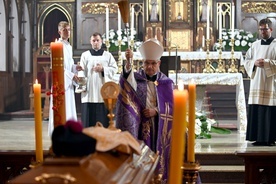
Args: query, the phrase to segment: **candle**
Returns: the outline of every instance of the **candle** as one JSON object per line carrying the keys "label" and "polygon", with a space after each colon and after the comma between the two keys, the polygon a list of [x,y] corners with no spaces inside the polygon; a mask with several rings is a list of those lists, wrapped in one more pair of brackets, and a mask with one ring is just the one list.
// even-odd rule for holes
{"label": "candle", "polygon": [[178,90],[183,91],[184,89],[184,84],[182,79],[179,79],[178,84]]}
{"label": "candle", "polygon": [[207,16],[206,29],[206,35],[207,39],[210,39],[210,24],[209,11],[209,5],[207,5]]}
{"label": "candle", "polygon": [[64,74],[63,53],[63,44],[60,42],[51,42],[50,46],[51,50],[52,71],[52,92],[53,100],[54,120],[54,127],[65,124],[66,120],[65,102],[64,89]]}
{"label": "candle", "polygon": [[134,34],[134,7],[132,7],[131,10],[131,35],[130,39],[133,40],[134,40],[134,36],[133,38]]}
{"label": "candle", "polygon": [[219,9],[219,23],[218,21],[219,27],[219,39],[222,39],[222,8],[220,4]]}
{"label": "candle", "polygon": [[202,39],[202,48],[206,47],[205,46],[205,36],[203,34]]}
{"label": "candle", "polygon": [[109,9],[107,5],[106,10],[106,40],[109,40]]}
{"label": "candle", "polygon": [[121,15],[118,7],[118,40],[119,40],[123,39],[121,37]]}
{"label": "candle", "polygon": [[231,21],[232,33],[232,37],[230,38],[234,39],[234,27],[235,21],[234,23],[235,17],[235,7],[233,1],[232,3],[232,7],[231,11],[232,9]]}
{"label": "candle", "polygon": [[187,90],[174,90],[173,94],[174,94],[173,122],[172,126],[171,147],[170,163],[169,178],[169,184],[181,184],[182,182],[182,175],[183,169],[180,168],[183,166],[184,161],[185,143],[185,135],[187,123],[186,120],[186,113],[187,115],[186,109],[188,94]]}
{"label": "candle", "polygon": [[192,81],[191,82],[188,86],[189,98],[189,115],[188,132],[188,140],[187,161],[190,162],[195,162],[195,154],[194,150],[195,140],[195,112],[196,106],[195,108],[196,96],[196,86],[194,82]]}
{"label": "candle", "polygon": [[35,84],[33,84],[34,98],[34,104],[35,128],[35,144],[36,162],[38,163],[42,163],[43,161],[43,155],[42,136],[42,120],[41,101],[41,84],[38,83],[37,78]]}

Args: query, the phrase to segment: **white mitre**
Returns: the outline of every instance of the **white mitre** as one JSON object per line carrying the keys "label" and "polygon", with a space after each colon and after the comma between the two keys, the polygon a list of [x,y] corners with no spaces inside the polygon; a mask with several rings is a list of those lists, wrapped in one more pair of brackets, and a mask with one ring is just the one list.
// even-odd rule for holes
{"label": "white mitre", "polygon": [[160,60],[161,57],[163,53],[163,49],[164,50],[162,45],[158,40],[154,38],[149,38],[151,39],[146,40],[138,49],[141,54],[142,58],[145,60]]}

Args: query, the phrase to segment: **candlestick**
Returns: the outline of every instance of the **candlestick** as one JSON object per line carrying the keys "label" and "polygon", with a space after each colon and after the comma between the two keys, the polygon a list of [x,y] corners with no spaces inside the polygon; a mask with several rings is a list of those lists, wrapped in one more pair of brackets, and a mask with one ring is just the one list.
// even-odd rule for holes
{"label": "candlestick", "polygon": [[187,90],[179,91],[181,90],[174,90],[174,99],[173,120],[172,130],[171,145],[170,168],[169,175],[169,184],[181,184],[182,182],[182,172],[183,172],[182,168],[184,160],[185,144],[185,133],[187,124],[186,119],[186,108],[188,96],[188,94]]}
{"label": "candlestick", "polygon": [[206,25],[207,23],[206,28],[206,39],[210,39],[210,24],[209,11],[209,5],[207,5],[207,20]]}
{"label": "candlestick", "polygon": [[118,40],[119,40],[123,39],[121,37],[121,16],[119,8],[118,11]]}
{"label": "candlestick", "polygon": [[64,67],[63,60],[64,62],[63,55],[63,44],[60,42],[51,42],[50,45],[51,51],[52,71],[52,92],[53,102],[54,122],[54,127],[65,124],[66,120],[65,102],[64,89]]}
{"label": "candlestick", "polygon": [[206,56],[205,67],[203,71],[203,73],[213,73],[214,71],[212,68],[211,62],[209,56],[209,51],[210,41],[211,41],[210,39],[206,39]]}
{"label": "candlestick", "polygon": [[223,60],[222,59],[222,47],[223,47],[222,43],[222,39],[219,39],[219,57],[218,66],[215,71],[218,73],[224,73],[225,71],[225,65]]}
{"label": "candlestick", "polygon": [[218,25],[219,28],[219,39],[222,39],[222,8],[220,4],[219,6],[219,24],[218,22],[219,26]]}
{"label": "candlestick", "polygon": [[231,18],[232,22],[231,20],[232,26],[231,24],[232,29],[232,33],[231,38],[234,39],[234,28],[235,14],[235,7],[233,1],[232,4],[232,10],[231,8],[232,12]]}
{"label": "candlestick", "polygon": [[134,36],[133,38],[134,34],[134,7],[132,7],[131,10],[131,37],[130,35],[131,40],[134,40]]}
{"label": "candlestick", "polygon": [[238,71],[235,64],[234,51],[234,43],[235,41],[233,37],[231,40],[231,46],[232,44],[231,49],[231,61],[230,68],[228,68],[228,72],[230,73],[234,73],[238,72]]}
{"label": "candlestick", "polygon": [[196,93],[196,86],[194,82],[195,81],[191,81],[188,86],[189,98],[189,115],[188,132],[188,140],[187,161],[190,162],[195,162],[195,152],[194,148],[195,142],[195,111]]}
{"label": "candlestick", "polygon": [[43,161],[43,156],[42,131],[42,119],[41,102],[41,84],[38,83],[37,78],[35,84],[33,84],[34,96],[34,103],[35,127],[35,136],[36,158],[36,162],[38,163],[42,163]]}
{"label": "candlestick", "polygon": [[106,10],[106,40],[109,40],[109,9],[107,5]]}

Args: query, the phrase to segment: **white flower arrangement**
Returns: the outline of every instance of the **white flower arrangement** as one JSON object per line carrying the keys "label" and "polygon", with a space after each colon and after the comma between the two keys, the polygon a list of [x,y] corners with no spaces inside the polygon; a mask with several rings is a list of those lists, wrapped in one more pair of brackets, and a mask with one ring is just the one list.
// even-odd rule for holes
{"label": "white flower arrangement", "polygon": [[231,132],[230,130],[222,128],[213,125],[217,123],[217,121],[216,120],[209,118],[208,118],[206,114],[201,112],[196,112],[195,129],[195,137],[199,139],[201,139],[205,138],[210,139],[211,137],[211,133],[214,132],[212,133],[226,134],[230,134]]}
{"label": "white flower arrangement", "polygon": [[[130,34],[129,29],[124,29],[115,31],[114,29],[110,29],[109,32],[109,41],[110,45],[109,50],[111,52],[120,50],[119,49],[119,40],[121,40],[121,50],[123,51],[127,49],[128,45],[128,41],[127,32],[130,38]],[[133,37],[135,37],[130,39],[134,39],[134,50],[136,50],[142,43],[141,41],[135,40],[136,36],[136,32],[137,31],[133,30]],[[106,37],[105,33],[102,35],[103,39],[103,43],[105,43],[106,39]]]}
{"label": "white flower arrangement", "polygon": [[[234,50],[237,51],[247,51],[250,47],[255,40],[256,42],[257,37],[257,33],[252,34],[250,31],[246,31],[241,29],[235,29],[234,32]],[[231,40],[232,36],[232,30],[228,29],[222,29],[222,46],[224,49],[225,50],[231,50],[232,46]],[[214,45],[214,49],[216,50],[220,47],[219,43],[215,43]]]}

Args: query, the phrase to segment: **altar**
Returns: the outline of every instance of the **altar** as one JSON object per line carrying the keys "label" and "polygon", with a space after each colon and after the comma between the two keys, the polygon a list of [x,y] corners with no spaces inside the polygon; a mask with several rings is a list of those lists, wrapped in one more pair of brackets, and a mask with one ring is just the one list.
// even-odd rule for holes
{"label": "altar", "polygon": [[[178,74],[177,75],[177,79],[182,79],[185,85],[186,84],[187,84],[193,79],[196,84],[199,85],[236,85],[236,99],[237,115],[238,123],[237,125],[238,129],[241,133],[245,133],[246,132],[247,120],[246,105],[243,80],[242,74],[238,73],[214,73],[210,74],[202,73],[180,73]],[[176,79],[176,74],[169,74],[169,76],[175,83]]]}
{"label": "altar", "polygon": [[[206,60],[206,55],[208,54],[204,51],[185,52],[181,52],[163,52],[163,55],[161,56],[180,56],[180,60]],[[243,52],[234,52],[233,57],[235,59],[239,59],[241,64],[243,64],[244,59],[242,53]],[[215,51],[210,51],[209,54],[209,59],[213,59],[215,60],[219,59],[219,52]],[[221,58],[226,59],[231,59],[232,56],[230,51],[223,51],[221,55]],[[141,60],[143,59],[140,53],[138,52],[134,52],[133,55],[133,59],[136,60]],[[122,52],[122,57],[125,61],[125,52]]]}
{"label": "altar", "polygon": [[[184,51],[178,52],[169,52],[165,51],[162,56],[166,57],[167,56],[178,56],[180,59],[180,63],[181,67],[179,71],[179,72],[186,73],[201,73],[205,67],[206,57],[207,59],[207,53],[204,51],[200,51],[182,52]],[[224,66],[226,70],[227,71],[231,64],[231,60],[234,59],[235,61],[235,65],[239,72],[243,73],[244,77],[246,74],[242,66],[244,62],[244,58],[242,52],[234,52],[233,54],[229,51],[223,51],[220,56],[219,51],[210,51],[208,57],[210,61],[210,64],[215,68],[217,68],[219,60],[220,59],[222,60],[225,66]],[[140,53],[138,52],[134,52],[133,55],[133,60],[136,61],[140,61],[143,59]],[[175,64],[175,60],[172,60],[173,63],[168,64],[171,66],[176,66]],[[122,59],[125,60],[125,52],[122,52]],[[140,66],[139,62],[137,62],[137,68],[141,67]],[[177,67],[173,67],[174,69]],[[162,66],[162,61],[161,64]]]}

